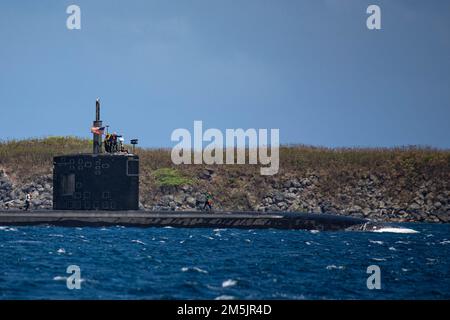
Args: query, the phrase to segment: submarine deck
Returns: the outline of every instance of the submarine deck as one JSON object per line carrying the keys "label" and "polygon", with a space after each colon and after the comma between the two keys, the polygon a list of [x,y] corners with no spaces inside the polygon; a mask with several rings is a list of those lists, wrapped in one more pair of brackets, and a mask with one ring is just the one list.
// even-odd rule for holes
{"label": "submarine deck", "polygon": [[285,212],[262,213],[256,212],[244,212],[230,211],[210,212],[188,211],[92,211],[44,210],[18,211],[8,210],[0,212],[0,225],[16,226],[27,225],[48,225],[72,227],[90,226],[95,227],[116,225],[138,227],[186,227],[197,228],[201,227],[214,228],[244,228],[251,229],[256,228],[295,229],[333,231],[363,225],[370,220],[329,214],[317,214]]}

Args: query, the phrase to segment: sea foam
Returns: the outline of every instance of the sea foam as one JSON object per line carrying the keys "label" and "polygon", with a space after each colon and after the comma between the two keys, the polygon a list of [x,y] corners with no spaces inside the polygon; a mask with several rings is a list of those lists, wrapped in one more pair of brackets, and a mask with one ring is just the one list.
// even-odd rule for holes
{"label": "sea foam", "polygon": [[235,286],[237,283],[237,281],[232,279],[228,279],[228,280],[223,281],[222,286],[224,288]]}
{"label": "sea foam", "polygon": [[412,229],[406,228],[387,227],[379,229],[376,230],[373,230],[373,232],[381,233],[385,232],[390,233],[401,233],[405,234],[410,233],[420,233],[417,231]]}

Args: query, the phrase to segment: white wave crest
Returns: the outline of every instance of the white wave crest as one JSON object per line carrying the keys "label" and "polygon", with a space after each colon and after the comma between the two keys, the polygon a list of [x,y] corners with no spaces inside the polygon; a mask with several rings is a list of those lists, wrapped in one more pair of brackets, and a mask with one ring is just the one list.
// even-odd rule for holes
{"label": "white wave crest", "polygon": [[337,269],[341,270],[344,269],[344,266],[329,265],[325,268],[328,270]]}
{"label": "white wave crest", "polygon": [[197,267],[193,267],[193,271],[194,270],[198,272],[207,274],[209,272],[207,271]]}
{"label": "white wave crest", "polygon": [[235,297],[227,295],[222,295],[217,297],[216,296],[215,300],[231,300],[235,299]]}
{"label": "white wave crest", "polygon": [[209,272],[200,268],[196,267],[188,268],[190,267],[182,267],[181,270],[183,272],[191,271],[195,271],[201,273],[207,274]]}
{"label": "white wave crest", "polygon": [[61,238],[65,236],[61,234],[50,234],[47,236],[52,237],[61,237]]}
{"label": "white wave crest", "polygon": [[[68,277],[62,276],[56,276],[52,279],[55,281],[67,281]],[[79,279],[80,283],[85,282],[85,279]]]}
{"label": "white wave crest", "polygon": [[237,283],[237,281],[232,279],[228,279],[228,280],[223,281],[222,286],[224,288],[235,286]]}
{"label": "white wave crest", "polygon": [[386,261],[386,259],[384,258],[372,258],[372,260],[377,261]]}
{"label": "white wave crest", "polygon": [[390,233],[401,233],[405,234],[410,233],[420,233],[417,231],[412,229],[406,228],[388,227],[384,227],[384,228],[373,230],[373,232],[381,233],[385,232]]}
{"label": "white wave crest", "polygon": [[0,230],[7,231],[5,232],[12,231],[18,231],[17,228],[12,227],[0,226]]}
{"label": "white wave crest", "polygon": [[12,243],[16,243],[31,244],[39,244],[43,242],[41,241],[25,240],[18,240],[16,241],[9,241]]}

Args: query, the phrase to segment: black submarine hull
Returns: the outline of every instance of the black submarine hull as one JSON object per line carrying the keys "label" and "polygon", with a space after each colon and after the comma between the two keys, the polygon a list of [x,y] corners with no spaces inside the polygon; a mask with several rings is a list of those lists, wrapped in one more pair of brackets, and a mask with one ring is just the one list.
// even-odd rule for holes
{"label": "black submarine hull", "polygon": [[367,230],[371,225],[370,220],[360,218],[348,217],[331,214],[317,214],[282,212],[267,213],[226,211],[216,212],[182,211],[86,211],[51,210],[37,211],[0,211],[0,225],[9,226],[38,225],[48,225],[70,227],[82,227],[87,226],[96,227],[111,226],[146,227],[170,227],[197,228],[233,228],[260,229],[264,228],[331,231],[346,230]]}

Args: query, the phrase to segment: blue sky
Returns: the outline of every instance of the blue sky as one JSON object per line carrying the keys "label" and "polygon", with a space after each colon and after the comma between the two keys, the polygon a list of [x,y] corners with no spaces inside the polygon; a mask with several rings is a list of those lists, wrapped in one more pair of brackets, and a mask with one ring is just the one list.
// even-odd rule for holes
{"label": "blue sky", "polygon": [[[276,0],[90,1],[43,1],[1,1],[0,9],[0,139],[69,135],[89,137],[96,97],[100,97],[102,104],[102,120],[127,138],[139,137],[141,147],[171,147],[170,135],[175,128],[193,129],[193,120],[202,120],[204,128],[280,128],[280,143],[299,143],[332,147],[420,145],[450,148],[450,1],[442,0],[425,1],[405,0],[378,1],[312,0]],[[371,3],[381,6],[382,30],[371,31],[366,28],[366,9]],[[81,30],[68,30],[66,9],[71,3],[81,7]]]}

